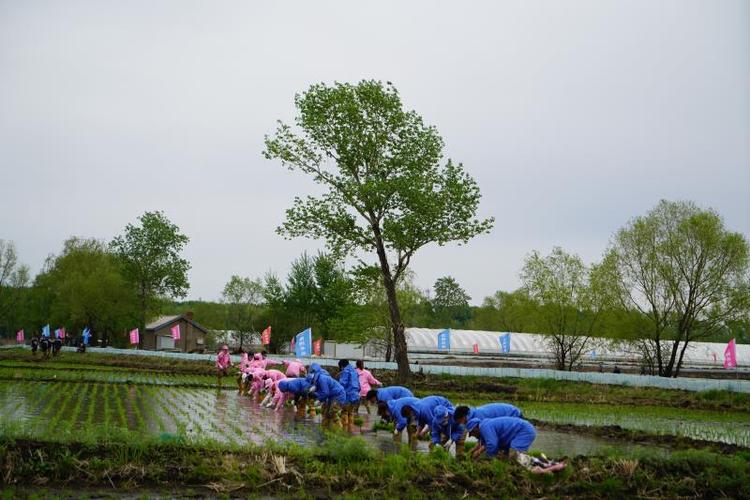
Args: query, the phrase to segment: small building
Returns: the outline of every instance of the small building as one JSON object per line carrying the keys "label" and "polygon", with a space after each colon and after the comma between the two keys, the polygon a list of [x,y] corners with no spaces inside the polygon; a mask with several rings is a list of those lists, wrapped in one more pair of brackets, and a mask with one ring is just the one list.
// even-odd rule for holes
{"label": "small building", "polygon": [[[141,348],[148,350],[160,350],[191,353],[196,352],[203,352],[205,348],[205,337],[208,332],[206,328],[193,321],[193,312],[187,312],[180,315],[159,317],[146,325],[146,330],[141,339]],[[180,326],[180,340],[173,340],[172,327],[177,324]]]}

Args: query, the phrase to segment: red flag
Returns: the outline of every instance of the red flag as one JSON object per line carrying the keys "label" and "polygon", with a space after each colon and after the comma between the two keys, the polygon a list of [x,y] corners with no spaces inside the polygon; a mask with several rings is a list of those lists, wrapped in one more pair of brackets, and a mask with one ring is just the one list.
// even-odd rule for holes
{"label": "red flag", "polygon": [[295,352],[295,337],[293,337],[290,342],[290,352]]}
{"label": "red flag", "polygon": [[736,347],[735,340],[733,337],[729,342],[725,350],[724,355],[724,363],[723,365],[725,369],[729,368],[733,368],[737,366],[736,355]]}
{"label": "red flag", "polygon": [[25,340],[24,334],[24,330],[22,329],[17,332],[17,342],[24,342]]}
{"label": "red flag", "polygon": [[180,330],[180,326],[179,324],[175,324],[175,325],[171,327],[171,331],[172,337],[175,340],[179,340],[181,337]]}
{"label": "red flag", "polygon": [[313,342],[313,351],[316,356],[320,356],[321,354],[322,341],[323,339],[322,338]]}
{"label": "red flag", "polygon": [[271,340],[271,326],[268,326],[262,333],[262,338],[261,340],[263,345],[269,345]]}
{"label": "red flag", "polygon": [[474,343],[473,346],[473,352],[476,354],[480,353],[479,352],[479,348],[477,343]]}

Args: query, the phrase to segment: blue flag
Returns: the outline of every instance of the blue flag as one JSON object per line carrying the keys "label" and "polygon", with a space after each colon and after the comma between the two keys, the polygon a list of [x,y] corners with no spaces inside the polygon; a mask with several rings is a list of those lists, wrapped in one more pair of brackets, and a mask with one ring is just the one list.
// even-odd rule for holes
{"label": "blue flag", "polygon": [[88,345],[91,334],[90,333],[90,329],[87,327],[83,329],[82,336],[84,345]]}
{"label": "blue flag", "polygon": [[507,334],[501,335],[498,337],[501,352],[505,353],[509,353],[510,351],[510,333],[505,333]]}
{"label": "blue flag", "polygon": [[311,328],[308,328],[296,335],[295,340],[295,356],[300,357],[310,357],[312,353],[312,339]]}
{"label": "blue flag", "polygon": [[451,345],[450,336],[450,329],[446,329],[438,334],[438,350],[450,350]]}
{"label": "blue flag", "polygon": [[44,326],[42,330],[42,336],[45,337],[49,338],[51,334],[50,332],[50,328],[49,324],[48,324]]}

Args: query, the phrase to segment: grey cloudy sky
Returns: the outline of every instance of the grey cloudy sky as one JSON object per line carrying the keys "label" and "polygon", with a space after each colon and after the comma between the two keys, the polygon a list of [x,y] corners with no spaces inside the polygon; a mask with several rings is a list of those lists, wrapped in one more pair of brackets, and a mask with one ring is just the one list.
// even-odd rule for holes
{"label": "grey cloudy sky", "polygon": [[742,0],[662,1],[362,2],[25,1],[0,0],[0,238],[15,240],[22,260],[38,271],[47,253],[60,251],[63,240],[72,235],[109,239],[146,210],[162,210],[192,238],[185,255],[192,261],[190,298],[217,299],[230,274],[257,276],[270,269],[285,275],[290,261],[303,250],[314,251],[321,246],[310,240],[285,241],[274,233],[294,195],[314,189],[308,179],[261,158],[263,135],[273,131],[275,120],[293,118],[293,94],[318,81],[392,80],[407,107],[416,110],[444,136],[447,156],[462,162],[478,180],[484,195],[480,213],[498,218],[494,231],[463,246],[429,247],[413,260],[418,284],[427,289],[440,275],[454,275],[477,303],[497,289],[515,289],[524,256],[534,248],[547,253],[556,244],[589,260],[599,259],[612,233],[633,216],[644,213],[661,199],[688,199],[719,210],[730,228],[750,236],[750,2]]}

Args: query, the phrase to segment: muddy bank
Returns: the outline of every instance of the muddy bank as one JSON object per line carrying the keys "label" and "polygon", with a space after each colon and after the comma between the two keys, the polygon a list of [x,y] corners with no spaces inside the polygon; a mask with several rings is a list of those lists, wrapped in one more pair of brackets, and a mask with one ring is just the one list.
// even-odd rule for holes
{"label": "muddy bank", "polygon": [[447,498],[472,497],[537,497],[548,496],[568,498],[701,497],[717,495],[738,498],[750,496],[750,467],[745,457],[699,452],[682,453],[638,460],[619,457],[575,457],[564,472],[551,477],[537,477],[513,464],[496,460],[473,463],[457,461],[443,453],[423,454],[401,453],[393,455],[374,452],[358,439],[331,436],[322,446],[307,450],[296,447],[261,447],[227,451],[178,445],[122,444],[96,446],[7,439],[0,441],[0,477],[5,488],[14,488],[14,497],[38,492],[41,487],[53,492],[78,491],[97,491],[132,497],[140,492],[182,496],[223,495],[242,497],[270,495],[326,497],[341,495],[386,498],[422,497],[426,494]]}

